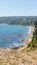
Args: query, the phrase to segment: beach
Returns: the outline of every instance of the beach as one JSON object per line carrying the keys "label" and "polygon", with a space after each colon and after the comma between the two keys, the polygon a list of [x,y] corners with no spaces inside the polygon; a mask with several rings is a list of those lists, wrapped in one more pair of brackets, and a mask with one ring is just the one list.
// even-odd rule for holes
{"label": "beach", "polygon": [[33,32],[29,34],[26,39],[23,40],[23,45],[24,43],[23,47],[18,48],[18,52],[19,51],[25,48],[26,46],[27,48],[28,43],[31,42],[31,41],[33,37],[34,27],[33,26],[29,26],[31,27],[31,32]]}

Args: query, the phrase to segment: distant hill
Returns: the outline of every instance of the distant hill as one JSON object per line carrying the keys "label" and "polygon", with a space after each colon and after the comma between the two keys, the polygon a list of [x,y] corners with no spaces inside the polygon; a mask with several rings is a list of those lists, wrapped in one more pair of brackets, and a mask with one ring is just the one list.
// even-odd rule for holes
{"label": "distant hill", "polygon": [[4,23],[8,24],[12,25],[12,24],[25,25],[34,25],[35,21],[37,24],[37,16],[11,16],[7,17],[0,17],[0,23],[2,23],[6,24]]}

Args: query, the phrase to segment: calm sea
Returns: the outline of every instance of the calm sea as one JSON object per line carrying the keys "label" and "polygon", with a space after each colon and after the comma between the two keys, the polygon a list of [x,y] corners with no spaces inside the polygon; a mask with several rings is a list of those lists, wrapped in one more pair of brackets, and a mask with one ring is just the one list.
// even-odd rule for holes
{"label": "calm sea", "polygon": [[4,24],[0,24],[0,48],[16,48],[20,46],[23,46],[23,44],[22,40],[26,38],[28,35],[29,34],[31,33],[31,28],[30,28],[27,26],[15,25],[10,25]]}

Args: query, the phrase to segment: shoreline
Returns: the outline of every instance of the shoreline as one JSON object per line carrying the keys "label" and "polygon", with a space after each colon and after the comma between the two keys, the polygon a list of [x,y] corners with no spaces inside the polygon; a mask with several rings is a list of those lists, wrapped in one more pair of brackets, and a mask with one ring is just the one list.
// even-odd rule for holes
{"label": "shoreline", "polygon": [[31,28],[31,31],[32,33],[28,34],[27,38],[23,40],[23,43],[24,45],[17,48],[0,48],[2,51],[2,49],[5,50],[3,49],[7,50],[5,49],[10,50],[12,49],[13,50],[17,50],[27,47],[27,45],[32,39],[33,35],[32,32],[33,34],[34,28],[33,26],[27,26]]}
{"label": "shoreline", "polygon": [[26,47],[28,46],[26,45],[30,42],[31,42],[33,36],[34,28],[33,26],[28,26],[31,27],[31,31],[32,33],[28,35],[26,39],[23,40],[24,46],[19,48],[18,47],[18,51],[20,51]]}

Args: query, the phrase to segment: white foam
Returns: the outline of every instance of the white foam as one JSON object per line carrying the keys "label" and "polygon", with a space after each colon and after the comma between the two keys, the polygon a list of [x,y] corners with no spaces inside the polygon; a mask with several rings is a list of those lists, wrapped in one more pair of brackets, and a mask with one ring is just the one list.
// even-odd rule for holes
{"label": "white foam", "polygon": [[31,34],[31,28],[29,28],[29,30],[28,34]]}

